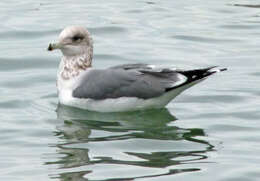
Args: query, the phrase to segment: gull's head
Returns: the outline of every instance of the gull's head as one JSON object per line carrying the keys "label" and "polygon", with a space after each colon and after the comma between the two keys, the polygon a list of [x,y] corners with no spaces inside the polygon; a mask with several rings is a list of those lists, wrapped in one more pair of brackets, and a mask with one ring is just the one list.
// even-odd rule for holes
{"label": "gull's head", "polygon": [[63,55],[68,57],[73,56],[79,56],[83,55],[88,54],[88,56],[92,57],[93,51],[93,42],[91,37],[90,34],[87,29],[81,26],[70,26],[66,28],[60,33],[58,40],[58,42],[54,43],[50,43],[48,49],[50,51],[57,49],[59,49],[62,51]]}

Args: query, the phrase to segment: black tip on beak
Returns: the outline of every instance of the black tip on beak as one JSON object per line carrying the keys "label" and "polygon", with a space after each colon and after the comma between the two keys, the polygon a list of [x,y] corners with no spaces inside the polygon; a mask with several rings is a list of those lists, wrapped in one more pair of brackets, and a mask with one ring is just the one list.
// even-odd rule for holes
{"label": "black tip on beak", "polygon": [[48,51],[52,51],[53,49],[52,44],[50,43],[47,49]]}

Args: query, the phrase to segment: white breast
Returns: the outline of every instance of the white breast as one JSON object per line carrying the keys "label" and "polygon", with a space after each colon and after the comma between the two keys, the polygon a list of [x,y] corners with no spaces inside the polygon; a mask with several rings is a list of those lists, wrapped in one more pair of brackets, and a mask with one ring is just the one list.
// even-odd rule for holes
{"label": "white breast", "polygon": [[61,104],[63,104],[68,105],[72,98],[72,94],[73,90],[77,87],[79,82],[80,82],[80,77],[81,79],[82,75],[87,73],[89,71],[81,72],[78,76],[72,77],[69,79],[64,79],[62,76],[62,71],[64,71],[64,66],[63,61],[61,61],[59,67],[57,74],[57,85],[59,100]]}

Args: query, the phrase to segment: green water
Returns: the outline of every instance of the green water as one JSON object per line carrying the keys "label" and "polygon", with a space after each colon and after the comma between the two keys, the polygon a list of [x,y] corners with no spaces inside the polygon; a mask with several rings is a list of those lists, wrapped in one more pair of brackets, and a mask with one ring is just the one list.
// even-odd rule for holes
{"label": "green water", "polygon": [[[103,1],[99,0],[55,1],[10,1],[2,0],[0,4],[0,77],[1,100],[0,104],[1,126],[0,143],[0,180],[7,181],[89,181],[105,180],[109,181],[152,180],[172,180],[257,181],[260,177],[260,127],[259,123],[260,87],[259,81],[260,53],[260,15],[259,2],[238,0],[234,2],[222,0],[217,1],[193,0],[181,1]],[[57,52],[51,53],[46,51],[48,44],[56,39],[59,33],[65,26],[77,24],[86,26],[93,35],[95,56],[93,62],[95,67],[102,68],[125,63],[146,63],[183,68],[196,68],[217,65],[228,68],[229,70],[214,76],[186,91],[169,104],[166,109],[127,113],[97,113],[70,108],[58,105],[56,89],[56,73],[61,54]]]}

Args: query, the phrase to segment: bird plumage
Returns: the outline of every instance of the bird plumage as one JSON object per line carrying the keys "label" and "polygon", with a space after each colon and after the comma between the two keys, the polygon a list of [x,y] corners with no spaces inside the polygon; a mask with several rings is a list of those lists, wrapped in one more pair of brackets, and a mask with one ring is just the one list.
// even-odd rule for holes
{"label": "bird plumage", "polygon": [[107,69],[96,69],[91,67],[93,52],[93,42],[88,31],[84,27],[74,26],[63,29],[60,35],[58,43],[50,44],[48,50],[60,49],[63,54],[58,73],[57,83],[60,103],[66,105],[96,111],[107,112],[128,111],[153,108],[160,108],[165,106],[174,98],[186,89],[194,85],[215,73],[226,70],[213,67],[205,68],[201,69],[187,70],[168,68],[159,68],[146,64],[128,64],[111,67]]}

